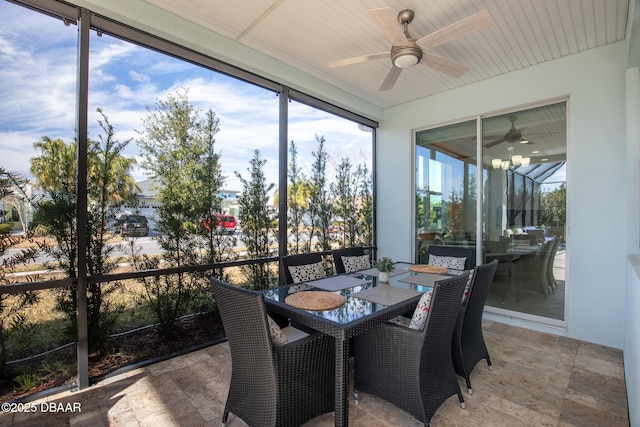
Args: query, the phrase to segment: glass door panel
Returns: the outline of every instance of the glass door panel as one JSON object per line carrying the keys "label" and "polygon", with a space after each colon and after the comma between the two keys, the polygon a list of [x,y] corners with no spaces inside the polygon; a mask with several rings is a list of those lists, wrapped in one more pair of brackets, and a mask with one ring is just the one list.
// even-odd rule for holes
{"label": "glass door panel", "polygon": [[416,203],[416,217],[415,256],[416,262],[425,263],[429,245],[475,246],[477,197],[476,142],[476,121],[470,121],[416,132],[416,169],[415,173]]}
{"label": "glass door panel", "polygon": [[564,296],[565,282],[564,277],[566,198],[566,103],[554,104],[483,119],[483,166],[487,180],[484,187],[483,226],[486,261],[499,260],[498,269],[487,302],[487,306],[560,321],[564,321]]}

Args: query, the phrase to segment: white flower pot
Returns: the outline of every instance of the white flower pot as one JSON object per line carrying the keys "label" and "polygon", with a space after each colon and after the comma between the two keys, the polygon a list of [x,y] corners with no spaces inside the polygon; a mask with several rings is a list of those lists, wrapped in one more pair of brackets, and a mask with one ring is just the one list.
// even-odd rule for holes
{"label": "white flower pot", "polygon": [[379,272],[379,280],[380,282],[387,283],[389,280],[389,272]]}

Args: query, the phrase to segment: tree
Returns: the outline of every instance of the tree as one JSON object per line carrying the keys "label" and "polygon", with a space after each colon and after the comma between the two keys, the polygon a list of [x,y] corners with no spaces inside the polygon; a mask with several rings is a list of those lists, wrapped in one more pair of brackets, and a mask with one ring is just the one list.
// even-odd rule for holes
{"label": "tree", "polygon": [[[272,231],[268,207],[268,194],[276,185],[272,183],[267,183],[264,171],[265,160],[261,158],[260,151],[256,148],[248,170],[251,178],[245,179],[238,171],[234,172],[243,185],[243,191],[239,198],[240,212],[240,220],[242,224],[243,234],[241,239],[246,246],[248,259],[267,258],[270,254],[270,238]],[[246,266],[247,275],[250,279],[254,289],[261,289],[269,287],[271,280],[270,270],[266,264],[253,264]]]}
{"label": "tree", "polygon": [[[320,136],[316,135],[317,146],[317,150],[312,152],[314,158],[309,185],[308,210],[311,222],[311,236],[316,236],[321,250],[329,250],[331,247],[331,237],[329,231],[331,224],[333,213],[333,200],[327,180],[326,174],[326,170],[328,155],[324,146],[325,140],[324,136]],[[311,239],[305,249],[309,253],[311,250]]]}
{"label": "tree", "polygon": [[306,200],[308,187],[305,183],[305,177],[297,163],[297,148],[295,142],[291,141],[289,152],[288,179],[289,181],[287,199],[287,205],[288,211],[287,220],[289,231],[294,240],[288,244],[290,253],[300,253],[303,233],[302,227],[304,226],[303,220],[306,210]]}
{"label": "tree", "polygon": [[[77,254],[76,219],[76,147],[75,142],[67,144],[61,139],[52,139],[46,136],[34,143],[34,148],[41,154],[31,159],[31,172],[34,176],[39,187],[47,196],[35,206],[34,223],[46,234],[52,236],[57,244],[45,246],[44,251],[52,257],[65,272],[66,276],[72,278],[77,277],[77,268],[76,264]],[[75,296],[70,306],[66,311],[75,310]],[[70,319],[74,325],[75,321]]]}
{"label": "tree", "polygon": [[61,138],[53,139],[45,136],[33,144],[36,151],[40,151],[41,155],[31,159],[31,172],[35,177],[40,188],[45,192],[52,192],[60,189],[64,189],[75,195],[76,187],[76,147],[75,143],[66,144]]}
{"label": "tree", "polygon": [[[106,274],[115,268],[116,260],[109,259],[113,248],[108,246],[106,224],[112,218],[114,210],[121,204],[132,199],[137,187],[130,172],[136,160],[121,155],[131,140],[120,142],[114,139],[115,132],[102,110],[96,110],[103,116],[98,122],[104,133],[97,140],[88,140],[87,169],[87,237],[87,265],[89,276]],[[48,195],[36,205],[33,221],[47,234],[53,237],[57,244],[44,246],[43,250],[51,256],[70,278],[77,278],[77,265],[76,168],[76,142],[66,144],[62,139],[44,137],[33,145],[41,154],[32,159],[31,170],[39,187]],[[117,289],[118,283],[89,285],[87,290],[88,306],[89,341],[91,348],[98,348],[104,344],[122,308],[118,307],[108,307],[104,297]],[[76,334],[76,288],[60,290],[57,300],[57,308],[66,314],[70,324],[68,333]]]}
{"label": "tree", "polygon": [[541,193],[540,198],[540,223],[550,228],[553,235],[559,238],[564,238],[565,234],[566,218],[566,183],[562,182],[561,185],[553,190]]}
{"label": "tree", "polygon": [[[116,268],[118,260],[112,257],[114,247],[108,244],[107,224],[115,219],[115,213],[122,204],[135,198],[135,193],[138,188],[131,173],[132,169],[136,162],[134,158],[123,156],[123,152],[131,140],[119,141],[115,138],[115,130],[99,107],[96,111],[103,117],[97,121],[103,133],[99,134],[97,141],[89,140],[87,193],[88,201],[87,224],[87,269],[90,276],[108,274]],[[124,304],[113,306],[107,297],[121,287],[119,282],[89,284],[87,289],[88,307],[88,327],[92,347],[96,348],[104,344],[115,327],[117,319],[124,309]]]}
{"label": "tree", "polygon": [[[37,292],[24,292],[17,296],[6,293],[0,293],[0,378],[4,378],[8,351],[8,342],[12,332],[6,327],[10,325],[19,326],[23,331],[28,330],[35,334],[38,328],[28,323],[23,311],[38,301]],[[38,254],[38,247],[23,248],[17,253],[2,260],[0,264],[0,285],[6,285],[12,281],[6,276],[15,270],[15,267],[33,262]],[[18,193],[24,193],[25,189],[21,186],[27,181],[17,174],[11,173],[0,167],[0,200],[14,197]],[[0,257],[6,254],[7,250],[32,237],[29,232],[19,236],[12,235],[8,230],[0,231]]]}
{"label": "tree", "polygon": [[358,220],[360,225],[359,229],[361,233],[361,243],[364,245],[369,246],[373,244],[373,206],[372,183],[372,178],[365,163],[358,167],[356,174],[360,176],[359,182],[360,184],[359,193],[359,197],[361,205],[358,211]]}
{"label": "tree", "polygon": [[358,209],[357,196],[360,185],[359,182],[360,174],[352,172],[352,165],[348,158],[342,158],[337,170],[336,183],[331,185],[332,192],[335,196],[334,210],[342,224],[342,243],[342,247],[355,246],[358,226]]}
{"label": "tree", "polygon": [[[143,157],[142,165],[158,185],[158,218],[157,227],[160,233],[157,239],[163,251],[164,261],[168,267],[180,267],[202,263],[201,242],[193,237],[195,233],[201,232],[202,222],[206,217],[210,218],[220,205],[216,195],[221,184],[217,154],[213,151],[214,137],[218,130],[218,122],[211,110],[203,122],[200,112],[188,101],[188,91],[183,89],[173,93],[169,93],[166,100],[157,100],[155,110],[147,107],[148,113],[143,120],[144,130],[140,132],[138,143]],[[203,274],[191,274],[179,273],[172,276],[166,275],[159,278],[143,278],[139,280],[145,285],[147,302],[157,317],[162,334],[174,333],[175,320],[186,311],[206,285]],[[145,256],[141,264],[146,268],[157,268],[157,260]],[[206,167],[214,167],[210,172]],[[207,182],[198,182],[204,178]]]}
{"label": "tree", "polygon": [[[200,161],[196,163],[194,171],[195,177],[193,184],[193,190],[194,211],[196,218],[196,233],[204,238],[205,245],[204,256],[205,262],[212,263],[228,261],[237,258],[233,249],[235,243],[235,237],[224,236],[224,230],[217,227],[218,219],[222,209],[222,198],[219,193],[225,182],[220,163],[220,155],[215,150],[215,136],[219,131],[219,120],[210,109],[205,115],[194,149],[200,157]],[[230,281],[230,275],[223,269],[214,269],[211,274],[224,281]]]}

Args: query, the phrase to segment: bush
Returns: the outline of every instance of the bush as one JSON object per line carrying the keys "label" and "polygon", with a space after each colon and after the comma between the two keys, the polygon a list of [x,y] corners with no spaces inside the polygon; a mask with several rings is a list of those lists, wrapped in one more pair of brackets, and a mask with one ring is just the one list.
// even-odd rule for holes
{"label": "bush", "polygon": [[12,224],[10,223],[4,223],[0,224],[0,234],[8,234],[11,232],[12,228]]}

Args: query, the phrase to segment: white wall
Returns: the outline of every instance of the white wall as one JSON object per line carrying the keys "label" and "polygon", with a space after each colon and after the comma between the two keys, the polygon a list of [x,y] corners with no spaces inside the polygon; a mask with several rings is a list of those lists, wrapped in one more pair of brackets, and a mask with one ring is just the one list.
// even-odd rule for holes
{"label": "white wall", "polygon": [[640,426],[640,328],[637,327],[640,325],[640,255],[630,256],[626,269],[627,277],[626,307],[627,311],[626,328],[624,348],[623,354],[624,358],[625,376],[627,389],[627,397],[630,421],[630,426]]}
{"label": "white wall", "polygon": [[639,200],[639,185],[638,166],[640,162],[640,120],[640,69],[636,68],[627,71],[627,171],[627,202],[629,206],[627,222],[627,245],[629,253],[636,254],[629,257],[626,273],[626,306],[625,311],[626,315],[625,336],[623,351],[626,383],[630,422],[630,426],[640,426],[640,280],[640,269],[639,230],[640,218],[638,210]]}
{"label": "white wall", "polygon": [[412,208],[413,193],[411,177],[413,167],[411,130],[450,121],[568,95],[568,190],[567,292],[569,301],[566,312],[568,325],[567,336],[622,349],[624,340],[625,244],[627,218],[625,159],[625,68],[626,58],[625,45],[621,42],[531,67],[386,110],[378,137],[378,216],[380,256],[388,256],[400,260],[412,260]]}

